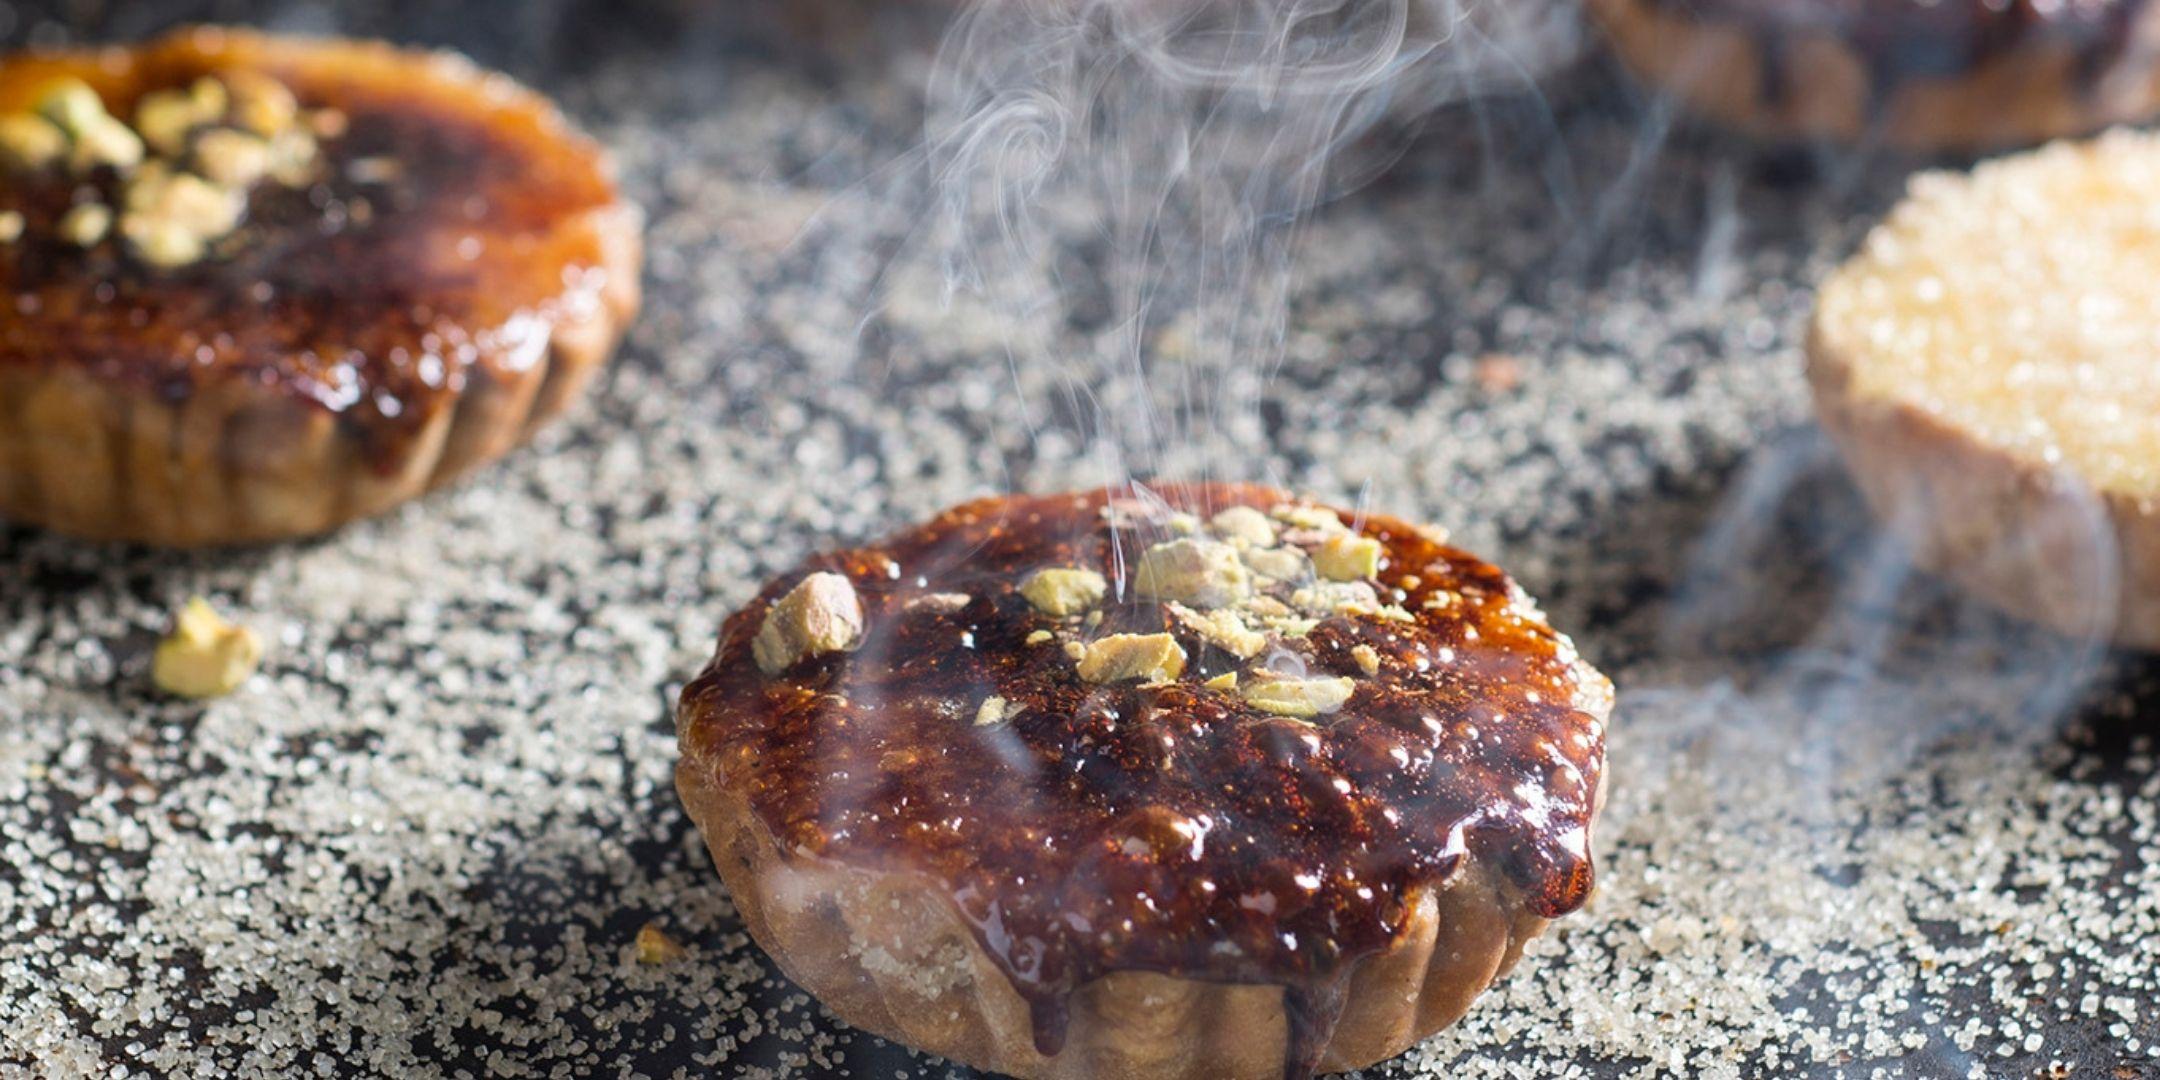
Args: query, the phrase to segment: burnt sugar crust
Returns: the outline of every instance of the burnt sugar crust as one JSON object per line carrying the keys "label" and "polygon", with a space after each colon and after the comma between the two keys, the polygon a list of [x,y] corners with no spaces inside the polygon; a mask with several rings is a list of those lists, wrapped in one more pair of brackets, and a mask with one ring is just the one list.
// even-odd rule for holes
{"label": "burnt sugar crust", "polygon": [[[0,199],[0,289],[12,306],[0,329],[0,517],[85,537],[186,547],[316,535],[422,494],[506,453],[573,401],[609,355],[639,304],[641,214],[618,192],[607,156],[538,95],[453,55],[399,50],[389,45],[194,28],[137,47],[23,52],[0,63],[0,124],[8,137]],[[61,157],[41,156],[49,117],[71,134]]]}
{"label": "burnt sugar crust", "polygon": [[1970,150],[2022,145],[2148,118],[2160,110],[2160,7],[2147,0],[2098,0],[2062,4],[2012,0],[1589,0],[1617,56],[1634,74],[1722,124],[1766,138],[1872,140],[1915,150]]}
{"label": "burnt sugar crust", "polygon": [[1591,893],[1589,838],[1600,800],[1611,689],[1502,572],[1406,521],[1309,504],[1263,486],[1199,484],[1151,492],[999,497],[966,504],[873,546],[821,556],[773,582],[725,624],[715,657],[680,698],[678,788],[753,936],[796,981],[849,1023],[970,1065],[1024,1077],[1222,1077],[1303,1075],[1383,1061],[1459,1017],[1550,920],[1577,909]]}

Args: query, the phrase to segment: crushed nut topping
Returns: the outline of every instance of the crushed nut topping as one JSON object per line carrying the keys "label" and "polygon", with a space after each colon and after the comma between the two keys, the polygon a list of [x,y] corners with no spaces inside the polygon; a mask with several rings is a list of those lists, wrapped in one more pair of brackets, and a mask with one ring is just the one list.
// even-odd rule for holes
{"label": "crushed nut topping", "polygon": [[979,727],[993,726],[1007,720],[1019,711],[1012,708],[1005,697],[993,695],[984,700],[979,706],[973,723]]}
{"label": "crushed nut topping", "polygon": [[912,613],[922,611],[949,614],[963,610],[972,600],[972,596],[966,593],[950,592],[926,593],[910,599],[904,603],[903,610]]}
{"label": "crushed nut topping", "polygon": [[1270,548],[1276,541],[1276,530],[1267,515],[1256,509],[1246,506],[1233,506],[1218,512],[1210,520],[1211,528],[1227,540],[1255,548]]}
{"label": "crushed nut topping", "polygon": [[1202,684],[1203,688],[1218,691],[1228,691],[1237,689],[1239,678],[1238,673],[1234,671],[1228,671],[1207,680]]}
{"label": "crushed nut topping", "polygon": [[1252,595],[1251,575],[1235,549],[1224,542],[1184,538],[1153,545],[1138,559],[1133,578],[1135,590],[1142,596],[1207,609],[1230,606]]}
{"label": "crushed nut topping", "polygon": [[110,208],[98,203],[84,203],[72,207],[63,217],[58,225],[59,236],[67,242],[83,248],[92,247],[101,242],[110,229],[112,218]]}
{"label": "crushed nut topping", "polygon": [[1311,562],[1303,552],[1294,548],[1247,549],[1243,554],[1246,565],[1260,577],[1276,581],[1296,581],[1307,577],[1311,569]]}
{"label": "crushed nut topping", "polygon": [[60,128],[42,117],[27,113],[0,117],[0,154],[4,154],[11,166],[26,170],[45,169],[59,162],[68,152],[68,136]]}
{"label": "crushed nut topping", "polygon": [[685,954],[685,949],[656,923],[647,923],[637,932],[634,947],[638,963],[650,966],[663,965],[679,959]]}
{"label": "crushed nut topping", "polygon": [[[129,249],[147,265],[166,269],[198,261],[211,252],[213,243],[236,231],[246,212],[248,189],[268,178],[294,188],[313,181],[320,150],[292,92],[275,79],[257,72],[235,71],[197,79],[187,87],[149,92],[137,103],[133,127],[109,113],[97,91],[82,80],[65,78],[48,89],[33,113],[0,116],[0,155],[19,168],[42,169],[64,164],[77,175],[108,166],[123,178],[117,207],[78,208],[60,223],[61,239],[85,248],[97,245],[116,230]],[[342,130],[342,113],[331,127]]]}
{"label": "crushed nut topping", "polygon": [[1107,592],[1107,581],[1101,574],[1091,570],[1068,568],[1047,568],[1034,572],[1020,587],[1021,595],[1038,611],[1059,618],[1083,613],[1099,604]]}
{"label": "crushed nut topping", "polygon": [[1078,671],[1082,679],[1095,683],[1110,683],[1137,679],[1146,682],[1164,682],[1178,678],[1186,666],[1186,653],[1171,634],[1164,633],[1150,634],[1112,634],[1087,644],[1079,660]]}
{"label": "crushed nut topping", "polygon": [[1347,531],[1347,527],[1334,512],[1320,507],[1296,504],[1282,504],[1271,509],[1270,516],[1296,529],[1333,533]]}
{"label": "crushed nut topping", "polygon": [[1322,577],[1335,581],[1361,581],[1376,578],[1382,553],[1382,547],[1378,540],[1353,534],[1343,534],[1328,537],[1312,554],[1314,567]]}
{"label": "crushed nut topping", "polygon": [[1337,711],[1350,699],[1355,689],[1355,681],[1348,677],[1295,678],[1256,673],[1253,680],[1242,687],[1239,693],[1247,703],[1266,712],[1299,719],[1307,719]]}
{"label": "crushed nut topping", "polygon": [[1052,631],[1039,629],[1029,633],[1024,642],[1030,646],[1046,643],[1054,639],[1055,635]]}
{"label": "crushed nut topping", "polygon": [[1241,660],[1250,659],[1267,647],[1268,636],[1249,627],[1235,610],[1223,609],[1203,612],[1172,601],[1169,606],[1176,619],[1206,642]]}
{"label": "crushed nut topping", "polygon": [[176,617],[173,629],[158,645],[153,656],[152,678],[155,684],[168,694],[199,700],[225,696],[239,687],[254,673],[263,655],[263,642],[252,629],[226,621],[204,598],[192,598]]}
{"label": "crushed nut topping", "polygon": [[1362,643],[1350,649],[1350,655],[1367,677],[1377,675],[1380,665],[1380,655],[1371,645]]}
{"label": "crushed nut topping", "polygon": [[761,670],[773,676],[808,658],[850,650],[860,643],[865,620],[857,593],[848,578],[837,573],[821,572],[809,575],[770,607],[753,642],[753,654]]}

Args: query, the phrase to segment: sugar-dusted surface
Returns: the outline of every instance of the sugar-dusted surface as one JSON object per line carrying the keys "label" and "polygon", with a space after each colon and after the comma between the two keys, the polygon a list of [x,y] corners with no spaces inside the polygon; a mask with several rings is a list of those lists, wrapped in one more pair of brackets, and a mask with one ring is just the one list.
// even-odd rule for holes
{"label": "sugar-dusted surface", "polygon": [[[483,58],[534,78],[616,149],[653,222],[648,312],[595,400],[527,452],[463,487],[317,544],[212,557],[89,548],[21,530],[0,533],[0,1074],[945,1075],[940,1065],[830,1024],[749,945],[670,789],[672,691],[705,659],[723,613],[813,546],[868,537],[970,495],[1099,481],[1055,415],[1052,372],[1005,364],[989,313],[939,306],[942,279],[905,266],[868,322],[863,298],[909,218],[857,197],[821,206],[909,141],[911,62],[760,60],[655,0],[628,20],[569,4],[519,5],[563,23],[466,17]],[[2160,779],[2152,740],[2160,671],[2009,629],[1896,572],[1806,426],[1798,347],[1813,280],[1844,254],[1903,181],[1893,168],[1746,156],[1744,147],[1684,139],[1638,156],[1635,117],[1593,69],[1554,88],[1563,156],[1527,154],[1513,140],[1539,110],[1503,105],[1483,119],[1444,115],[1387,181],[1325,211],[1306,249],[1289,353],[1253,441],[1254,475],[1453,526],[1459,542],[1508,566],[1622,687],[1598,895],[1465,1020],[1382,1075],[2056,1075],[2142,1077],[2160,1072]],[[272,646],[263,673],[237,696],[200,708],[149,696],[149,651],[171,608],[198,591],[253,622]],[[284,21],[456,38],[417,4],[350,23],[310,7]],[[635,938],[654,921],[687,950],[674,962],[641,965]],[[0,21],[19,40],[60,31],[18,10]],[[110,25],[136,32],[152,20],[119,8]]]}
{"label": "sugar-dusted surface", "polygon": [[1983,167],[1971,176],[1927,175],[1914,184],[1913,198],[1867,240],[1864,257],[1825,286],[1824,326],[1839,335],[1825,345],[1853,359],[1856,396],[1911,404],[1989,447],[2027,462],[2060,462],[2103,492],[2140,500],[2160,495],[2160,340],[2155,339],[2149,283],[2160,276],[2160,208],[2150,196],[2160,185],[2160,139],[2119,132],[2087,143],[2064,144]]}

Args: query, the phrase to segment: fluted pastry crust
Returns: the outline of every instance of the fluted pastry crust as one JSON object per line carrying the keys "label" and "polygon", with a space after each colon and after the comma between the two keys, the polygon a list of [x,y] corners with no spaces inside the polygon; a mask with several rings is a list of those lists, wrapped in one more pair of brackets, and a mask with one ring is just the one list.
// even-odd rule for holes
{"label": "fluted pastry crust", "polygon": [[[289,86],[305,107],[339,110],[349,130],[323,143],[327,177],[311,191],[258,190],[230,255],[167,271],[135,265],[113,243],[87,253],[24,241],[0,252],[0,279],[18,313],[0,332],[0,516],[88,538],[180,546],[245,543],[319,534],[424,493],[502,455],[571,403],[609,355],[639,304],[641,214],[617,192],[605,155],[540,96],[454,56],[403,51],[377,43],[285,38],[203,28],[135,48],[21,54],[0,65],[0,111],[21,110],[59,76],[90,82],[120,117],[142,93],[186,84],[201,74],[259,70]],[[29,215],[34,237],[52,212],[34,179],[0,198]],[[348,217],[334,234],[297,200],[326,198],[343,215],[364,200],[371,218]],[[362,157],[408,170],[372,187],[342,180]]]}

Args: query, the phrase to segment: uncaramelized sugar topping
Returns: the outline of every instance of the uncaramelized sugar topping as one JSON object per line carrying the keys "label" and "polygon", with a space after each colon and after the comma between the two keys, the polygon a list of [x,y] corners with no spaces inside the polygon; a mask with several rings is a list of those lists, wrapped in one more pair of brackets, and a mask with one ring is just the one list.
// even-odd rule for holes
{"label": "uncaramelized sugar topping", "polygon": [[1869,238],[1862,253],[1824,284],[1817,326],[1825,348],[1850,362],[1857,396],[1909,404],[2031,463],[2063,467],[2101,490],[2137,497],[2160,496],[2160,307],[2153,294],[2160,263],[2160,137],[2119,131],[2088,143],[2064,143],[1982,165],[1968,175],[1930,174],[1915,178],[1908,197]]}
{"label": "uncaramelized sugar topping", "polygon": [[[745,796],[787,852],[867,867],[925,871],[943,884],[985,948],[1036,1007],[1039,1045],[1056,1048],[1066,993],[1110,970],[1145,969],[1220,981],[1275,983],[1321,1012],[1356,960],[1394,941],[1416,896],[1477,859],[1502,873],[1528,910],[1553,917],[1583,904],[1590,887],[1588,832],[1603,759],[1602,713],[1610,692],[1500,571],[1394,518],[1349,516],[1254,486],[1180,488],[1147,505],[1099,493],[973,502],[879,545],[820,558],[775,582],[726,624],[716,659],[682,696],[685,759]],[[774,674],[753,653],[772,620],[797,621],[784,599],[821,574],[845,579],[864,625],[852,648],[805,656]],[[1326,1039],[1326,1017],[1301,1026],[1294,1006],[1293,1029],[1310,1033],[1292,1056],[1309,1070]]]}

